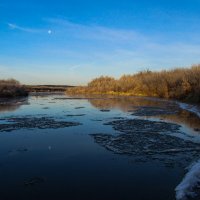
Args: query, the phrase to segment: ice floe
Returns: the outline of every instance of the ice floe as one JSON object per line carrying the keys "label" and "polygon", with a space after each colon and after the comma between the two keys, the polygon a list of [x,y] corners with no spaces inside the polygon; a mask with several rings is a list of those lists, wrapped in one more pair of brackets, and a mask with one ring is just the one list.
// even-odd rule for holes
{"label": "ice floe", "polygon": [[200,116],[200,108],[198,108],[198,107],[194,105],[190,105],[185,103],[178,103],[180,107],[181,108],[190,112],[192,112],[196,114],[196,116],[197,114],[199,118]]}
{"label": "ice floe", "polygon": [[188,172],[183,179],[179,185],[175,188],[176,194],[176,199],[179,200],[187,200],[192,197],[195,197],[197,195],[195,191],[195,189],[197,189],[200,184],[200,160],[198,160],[198,161],[192,164],[189,168]]}

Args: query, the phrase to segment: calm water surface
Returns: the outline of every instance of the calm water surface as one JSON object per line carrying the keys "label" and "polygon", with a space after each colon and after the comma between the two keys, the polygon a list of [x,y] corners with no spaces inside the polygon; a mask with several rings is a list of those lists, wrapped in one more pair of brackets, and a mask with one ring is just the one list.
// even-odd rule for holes
{"label": "calm water surface", "polygon": [[[40,200],[63,199],[78,200],[85,199],[100,200],[104,199],[127,200],[175,200],[175,188],[182,180],[186,172],[185,167],[194,161],[198,159],[197,153],[191,154],[188,159],[184,152],[171,154],[166,153],[158,155],[153,148],[154,153],[150,154],[146,151],[140,152],[136,149],[141,149],[143,144],[143,138],[139,138],[140,143],[131,146],[128,150],[124,151],[127,146],[120,138],[118,143],[113,144],[114,139],[102,139],[101,135],[117,137],[121,134],[126,134],[110,125],[104,125],[113,121],[122,120],[134,120],[155,121],[180,124],[179,131],[174,132],[169,130],[165,131],[160,130],[159,135],[165,134],[175,136],[181,140],[188,141],[199,144],[200,139],[199,135],[200,121],[196,115],[180,109],[176,103],[148,98],[127,97],[121,98],[108,97],[76,98],[70,99],[63,95],[48,95],[36,96],[32,95],[27,99],[8,103],[0,104],[0,177],[0,199],[5,200],[25,200],[29,199]],[[47,119],[52,119],[58,122],[75,122],[76,126],[62,127],[51,127],[53,122]],[[12,124],[16,124],[19,118],[33,120],[26,123],[18,124],[12,127]],[[38,122],[32,127],[30,123],[34,123],[35,118],[44,122],[43,126],[37,127]],[[187,158],[183,163],[179,162],[183,155]],[[143,128],[149,125],[144,124],[139,125]],[[155,148],[159,151],[161,145]],[[138,132],[142,128],[136,127]],[[148,137],[151,138],[151,132]]]}

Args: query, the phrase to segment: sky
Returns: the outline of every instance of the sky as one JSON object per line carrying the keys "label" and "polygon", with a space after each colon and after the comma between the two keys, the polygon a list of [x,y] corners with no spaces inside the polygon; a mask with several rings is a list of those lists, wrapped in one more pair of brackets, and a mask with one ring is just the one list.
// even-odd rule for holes
{"label": "sky", "polygon": [[124,74],[132,74],[146,69],[155,70],[171,69],[175,67],[188,67],[194,64],[200,63],[200,0],[55,0],[19,0],[15,1],[11,0],[0,0],[0,79],[14,78],[25,84],[54,84],[85,85],[92,79],[99,76],[104,75],[112,76],[118,78]]}

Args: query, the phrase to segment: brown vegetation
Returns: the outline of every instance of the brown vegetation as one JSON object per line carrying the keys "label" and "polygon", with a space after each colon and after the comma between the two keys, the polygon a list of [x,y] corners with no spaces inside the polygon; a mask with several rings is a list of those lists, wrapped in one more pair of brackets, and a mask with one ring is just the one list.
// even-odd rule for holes
{"label": "brown vegetation", "polygon": [[26,85],[27,90],[30,92],[65,92],[68,87],[72,87],[73,86],[63,85]]}
{"label": "brown vegetation", "polygon": [[17,81],[13,79],[8,79],[10,80],[0,80],[0,97],[12,97],[27,96],[28,94],[28,93],[23,85],[22,85]]}
{"label": "brown vegetation", "polygon": [[91,81],[86,87],[82,87],[68,88],[67,91],[68,94],[111,94],[124,95],[147,96],[151,96],[165,98],[170,98],[174,99],[183,100],[200,103],[200,65],[195,65],[190,68],[179,68],[172,70],[168,71],[164,70],[160,72],[143,71],[133,75],[124,75],[119,79],[117,80],[111,77],[102,76]]}

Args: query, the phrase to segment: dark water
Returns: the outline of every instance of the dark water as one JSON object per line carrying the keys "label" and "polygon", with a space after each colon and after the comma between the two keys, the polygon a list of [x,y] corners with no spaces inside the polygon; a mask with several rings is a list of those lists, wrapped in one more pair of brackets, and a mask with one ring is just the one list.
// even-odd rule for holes
{"label": "dark water", "polygon": [[[40,96],[31,96],[27,99],[19,99],[13,102],[1,102],[0,111],[0,200],[22,200],[33,199],[37,200],[66,199],[75,200],[88,199],[142,200],[175,200],[175,188],[182,180],[186,172],[185,167],[199,158],[199,151],[186,153],[187,148],[196,148],[200,140],[199,134],[200,120],[196,115],[183,110],[175,103],[167,101],[160,101],[156,99],[131,97],[118,98],[110,97],[75,98],[69,99],[62,95],[44,95]],[[179,149],[169,154],[168,149]],[[72,123],[68,127],[66,122]],[[149,121],[153,123],[149,127]],[[114,121],[116,125],[110,123]],[[181,125],[176,127],[174,124]],[[120,126],[117,126],[119,120]],[[159,124],[153,122],[162,122]]]}

